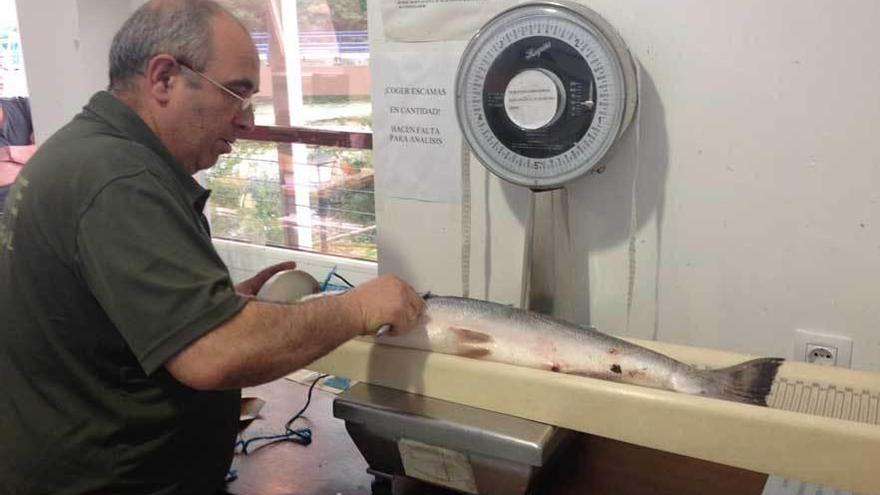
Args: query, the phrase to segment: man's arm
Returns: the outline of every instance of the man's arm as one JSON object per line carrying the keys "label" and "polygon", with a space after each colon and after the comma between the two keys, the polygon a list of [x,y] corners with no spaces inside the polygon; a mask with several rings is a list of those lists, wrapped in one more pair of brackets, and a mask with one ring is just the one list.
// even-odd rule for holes
{"label": "man's arm", "polygon": [[25,164],[36,151],[36,145],[25,145],[21,146],[8,146],[6,148],[10,161],[20,164]]}
{"label": "man's arm", "polygon": [[276,304],[251,301],[237,314],[190,345],[166,362],[165,366],[175,378],[189,387],[202,390],[211,390],[239,388],[260,384],[279,378],[316,360],[357,335],[373,333],[383,324],[391,324],[394,332],[405,331],[415,325],[424,307],[423,299],[398,277],[386,275],[360,285],[347,293],[319,298],[296,304]]}

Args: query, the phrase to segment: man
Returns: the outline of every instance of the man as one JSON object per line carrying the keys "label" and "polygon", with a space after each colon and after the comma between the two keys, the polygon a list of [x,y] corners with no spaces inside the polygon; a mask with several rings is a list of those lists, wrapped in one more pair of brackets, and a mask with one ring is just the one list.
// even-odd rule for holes
{"label": "man", "polygon": [[33,144],[33,130],[30,106],[28,97],[2,97],[0,100],[0,147],[27,145]]}
{"label": "man", "polygon": [[240,388],[273,380],[313,361],[356,335],[372,333],[384,323],[401,332],[413,326],[424,306],[418,294],[395,276],[380,277],[343,294],[292,305],[260,303],[251,297],[269,276],[288,265],[271,267],[234,290],[227,271],[213,248],[202,208],[208,195],[190,175],[211,166],[254,121],[249,99],[258,89],[259,58],[242,24],[211,0],[151,0],[126,21],[111,45],[110,92],[97,93],[79,116],[39,147],[11,191],[10,208],[0,227],[0,494],[42,493],[211,494],[220,490],[232,457],[239,413]]}
{"label": "man", "polygon": [[11,186],[24,164],[28,160],[35,150],[30,105],[27,97],[8,97],[0,99],[0,217],[4,210],[5,199]]}

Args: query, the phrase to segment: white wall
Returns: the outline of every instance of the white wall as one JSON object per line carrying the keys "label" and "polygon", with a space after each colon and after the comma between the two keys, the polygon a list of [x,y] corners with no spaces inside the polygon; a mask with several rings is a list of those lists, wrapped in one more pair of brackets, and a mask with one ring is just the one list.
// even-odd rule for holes
{"label": "white wall", "polygon": [[[880,268],[880,154],[875,142],[880,123],[880,69],[874,48],[880,41],[880,1],[719,0],[633,1],[595,0],[588,3],[619,30],[642,66],[641,114],[607,164],[606,173],[585,177],[568,186],[569,215],[576,257],[570,268],[574,276],[563,292],[560,312],[609,332],[749,353],[791,356],[794,329],[804,328],[848,336],[854,340],[853,367],[880,370],[880,320],[876,306]],[[422,288],[455,293],[460,288],[460,225],[457,205],[431,204],[385,197],[380,199],[380,269],[404,273]],[[486,205],[483,184],[475,185],[474,241],[471,294],[508,302],[518,301],[523,233],[525,193],[499,184],[492,176]],[[636,127],[640,130],[636,207],[634,304],[627,329],[630,216],[636,164]],[[373,51],[396,47],[382,37],[379,2],[371,2]],[[491,234],[483,230],[485,207],[491,211]],[[488,270],[488,292],[483,277]],[[485,241],[492,243],[486,256]]]}
{"label": "white wall", "polygon": [[[595,0],[589,3],[619,30],[642,65],[641,115],[607,164],[606,173],[582,178],[567,188],[575,260],[570,264],[572,279],[558,305],[565,314],[610,332],[757,354],[790,355],[794,328],[809,328],[849,336],[854,340],[853,367],[880,370],[880,324],[875,307],[876,282],[880,277],[880,155],[874,137],[880,126],[880,70],[873,47],[880,42],[880,1],[710,0],[629,1]],[[111,35],[139,1],[89,0],[18,0],[18,7],[38,140],[42,140],[78,111],[92,92],[106,86],[106,55]],[[454,293],[460,290],[460,213],[458,204],[416,203],[387,197],[377,190],[381,270],[402,273],[421,290]],[[499,182],[475,165],[471,294],[506,302],[518,301],[527,192]],[[636,206],[637,211],[635,296],[629,329],[626,324],[629,224],[636,164],[635,127],[640,129]],[[381,35],[377,0],[370,2],[373,50],[394,49]],[[264,259],[257,254],[238,257],[242,275]]]}
{"label": "white wall", "polygon": [[106,88],[108,80],[108,52],[113,35],[132,10],[132,3],[114,0],[16,0],[35,129],[35,138],[39,144],[80,111],[93,93]]}

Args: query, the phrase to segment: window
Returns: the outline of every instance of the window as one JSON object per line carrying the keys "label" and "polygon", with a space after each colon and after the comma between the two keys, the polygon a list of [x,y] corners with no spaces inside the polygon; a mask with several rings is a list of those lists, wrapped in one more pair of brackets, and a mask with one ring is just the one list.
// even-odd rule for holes
{"label": "window", "polygon": [[213,192],[208,208],[214,237],[369,260],[376,260],[376,241],[373,178],[369,60],[367,29],[366,0],[220,0],[247,25],[261,58],[261,92],[254,98],[257,129],[207,173],[206,180]]}
{"label": "window", "polygon": [[28,94],[17,19],[15,2],[11,0],[0,0],[0,96],[4,97],[15,96],[24,96]]}

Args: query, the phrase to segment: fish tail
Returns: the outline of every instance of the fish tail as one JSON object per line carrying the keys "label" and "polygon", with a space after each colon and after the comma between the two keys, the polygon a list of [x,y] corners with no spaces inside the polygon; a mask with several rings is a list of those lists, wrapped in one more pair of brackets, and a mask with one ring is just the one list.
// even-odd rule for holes
{"label": "fish tail", "polygon": [[721,369],[695,371],[701,382],[701,394],[712,397],[763,406],[767,406],[767,399],[780,365],[785,361],[781,358],[759,358]]}

